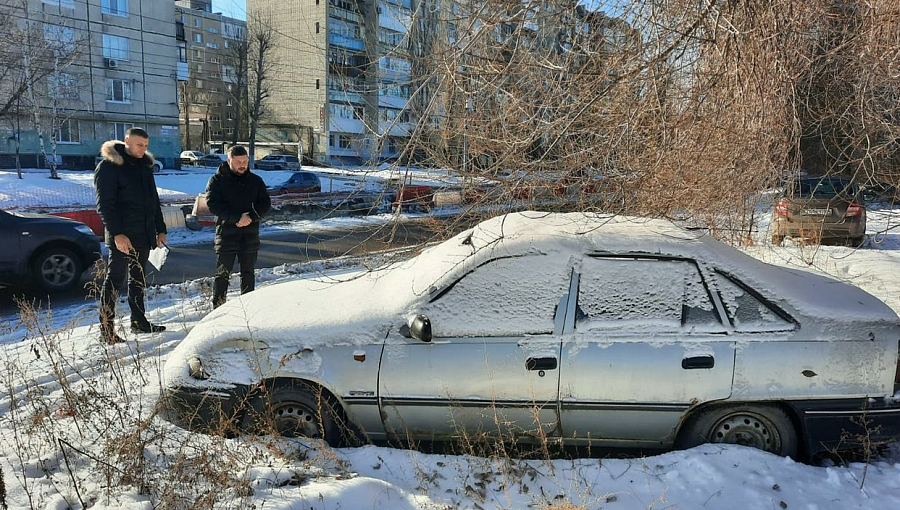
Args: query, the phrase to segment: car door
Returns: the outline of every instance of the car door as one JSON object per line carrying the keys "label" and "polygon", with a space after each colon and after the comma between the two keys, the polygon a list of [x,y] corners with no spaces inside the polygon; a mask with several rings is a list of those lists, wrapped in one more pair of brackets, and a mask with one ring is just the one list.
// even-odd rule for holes
{"label": "car door", "polygon": [[731,394],[734,365],[734,344],[726,334],[728,328],[720,318],[725,316],[720,302],[709,293],[698,267],[693,261],[667,258],[611,257],[585,257],[578,275],[577,305],[568,325],[561,356],[560,414],[564,437],[610,444],[626,443],[659,446],[671,440],[682,416],[690,406],[707,401],[726,398]]}
{"label": "car door", "polygon": [[7,275],[12,275],[16,273],[19,264],[22,259],[21,246],[21,236],[25,234],[20,230],[19,222],[17,217],[0,210],[0,243],[4,247],[0,252],[0,276]]}
{"label": "car door", "polygon": [[403,337],[397,331],[388,337],[382,357],[379,380],[379,398],[386,430],[402,438],[415,439],[444,439],[466,435],[473,437],[484,435],[525,441],[559,434],[557,409],[560,337],[565,308],[559,306],[561,298],[568,292],[573,262],[557,256],[531,255],[496,259],[482,265],[451,284],[414,312],[429,317],[434,337],[429,343]]}

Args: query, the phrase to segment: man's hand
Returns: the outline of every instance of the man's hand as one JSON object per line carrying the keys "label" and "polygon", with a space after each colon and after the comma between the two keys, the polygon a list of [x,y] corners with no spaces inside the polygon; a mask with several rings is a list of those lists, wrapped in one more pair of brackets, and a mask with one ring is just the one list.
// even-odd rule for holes
{"label": "man's hand", "polygon": [[133,251],[133,246],[130,240],[125,234],[119,234],[114,237],[114,242],[116,249],[123,253],[127,254]]}
{"label": "man's hand", "polygon": [[157,236],[157,244],[158,246],[165,245],[167,242],[167,234],[165,233],[159,233]]}
{"label": "man's hand", "polygon": [[241,219],[235,224],[239,227],[245,227],[251,224],[252,220],[249,214],[250,213],[243,213]]}

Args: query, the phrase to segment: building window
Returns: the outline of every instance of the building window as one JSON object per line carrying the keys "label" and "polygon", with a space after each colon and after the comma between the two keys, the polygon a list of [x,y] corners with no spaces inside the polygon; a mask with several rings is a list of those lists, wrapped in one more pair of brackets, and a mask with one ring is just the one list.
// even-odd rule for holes
{"label": "building window", "polygon": [[233,107],[233,103],[232,99],[229,98],[226,102],[226,106],[229,107]]}
{"label": "building window", "polygon": [[320,22],[315,22],[315,33],[320,33]]}
{"label": "building window", "polygon": [[213,34],[218,34],[219,32],[219,30],[215,28],[211,27],[208,27],[207,29],[206,27],[206,31]]}
{"label": "building window", "polygon": [[320,79],[316,79],[315,83],[315,87],[317,90],[320,89]]}
{"label": "building window", "polygon": [[194,27],[199,28],[201,27],[201,20],[198,18],[194,18]]}
{"label": "building window", "polygon": [[114,79],[107,79],[107,101],[121,103],[132,103],[132,82],[128,80]]}
{"label": "building window", "polygon": [[131,123],[114,123],[114,138],[118,140],[123,140],[126,136],[127,130],[135,126]]}
{"label": "building window", "polygon": [[196,31],[193,35],[193,41],[196,43],[202,43],[203,41],[203,37],[202,33]]}
{"label": "building window", "polygon": [[219,58],[216,56],[210,56],[209,58],[209,62],[214,64],[218,64],[219,62]]}
{"label": "building window", "polygon": [[225,40],[224,43],[224,47],[225,49],[229,49],[231,46],[230,47],[230,42],[227,40]]}
{"label": "building window", "polygon": [[214,49],[219,49],[219,45],[217,43],[213,43],[209,42],[205,45],[209,48]]}
{"label": "building window", "polygon": [[351,149],[351,139],[350,135],[340,134],[338,136],[338,147],[342,149]]}
{"label": "building window", "polygon": [[42,3],[52,5],[63,7],[74,8],[75,0],[42,0]]}
{"label": "building window", "polygon": [[129,59],[128,39],[122,37],[109,34],[103,34],[103,56],[108,59],[128,61]]}
{"label": "building window", "polygon": [[49,47],[53,49],[57,55],[63,55],[72,53],[76,50],[75,39],[75,32],[73,28],[49,24],[44,24],[44,35],[45,41]]}
{"label": "building window", "polygon": [[197,64],[196,67],[196,72],[198,73],[202,73],[202,66],[201,64]]}
{"label": "building window", "polygon": [[203,59],[202,50],[198,49],[194,49],[193,52],[193,56],[194,60],[201,60]]}
{"label": "building window", "polygon": [[57,73],[48,77],[48,91],[51,96],[56,99],[79,99],[79,93],[76,80],[72,75],[65,73]]}
{"label": "building window", "polygon": [[195,81],[195,87],[198,88],[203,88],[203,81],[198,79],[196,80]]}
{"label": "building window", "polygon": [[128,16],[128,11],[127,0],[101,0],[102,13],[109,14],[121,16]]}
{"label": "building window", "polygon": [[60,122],[59,128],[57,130],[57,143],[80,143],[80,138],[79,123],[77,120],[67,119]]}
{"label": "building window", "polygon": [[179,62],[187,63],[187,55],[186,48],[182,46],[178,46],[179,56]]}

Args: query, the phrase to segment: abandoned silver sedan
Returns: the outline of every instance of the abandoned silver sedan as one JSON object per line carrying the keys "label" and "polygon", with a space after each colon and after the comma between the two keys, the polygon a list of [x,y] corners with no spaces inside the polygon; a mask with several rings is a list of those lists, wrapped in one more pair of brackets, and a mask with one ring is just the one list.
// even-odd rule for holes
{"label": "abandoned silver sedan", "polygon": [[225,433],[250,432],[321,438],[333,445],[350,438],[399,441],[473,439],[642,448],[688,447],[707,442],[737,443],[804,459],[826,449],[852,447],[865,435],[871,442],[896,440],[900,434],[900,404],[896,403],[900,319],[884,303],[855,287],[819,275],[766,265],[709,237],[657,220],[593,215],[523,212],[493,218],[404,262],[342,278],[310,279],[272,285],[228,302],[201,321],[166,360],[164,397],[171,420],[188,428]]}

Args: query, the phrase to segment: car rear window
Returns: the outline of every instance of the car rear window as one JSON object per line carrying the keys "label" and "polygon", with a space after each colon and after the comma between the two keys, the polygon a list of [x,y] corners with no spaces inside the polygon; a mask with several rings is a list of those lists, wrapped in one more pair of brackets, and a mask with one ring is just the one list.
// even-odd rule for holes
{"label": "car rear window", "polygon": [[285,161],[290,162],[297,162],[298,160],[298,158],[293,156],[286,156],[285,159]]}
{"label": "car rear window", "polygon": [[795,324],[783,317],[773,308],[753,295],[749,290],[732,278],[722,273],[716,273],[716,287],[729,319],[737,332],[758,332],[791,330],[795,328]]}
{"label": "car rear window", "polygon": [[824,179],[822,180],[807,180],[799,181],[794,189],[795,196],[802,198],[820,198],[827,199],[839,197],[845,197],[850,198],[856,195],[856,188],[851,182],[838,179]]}

